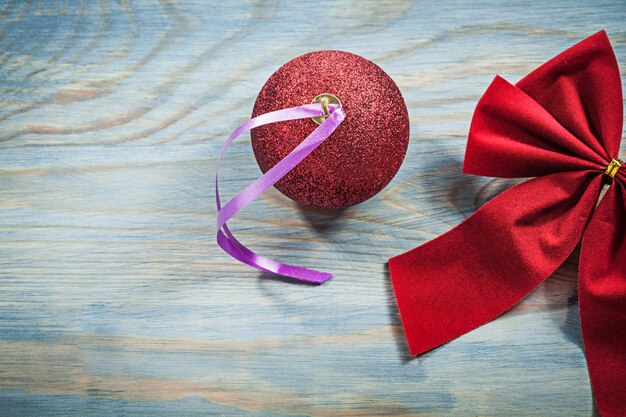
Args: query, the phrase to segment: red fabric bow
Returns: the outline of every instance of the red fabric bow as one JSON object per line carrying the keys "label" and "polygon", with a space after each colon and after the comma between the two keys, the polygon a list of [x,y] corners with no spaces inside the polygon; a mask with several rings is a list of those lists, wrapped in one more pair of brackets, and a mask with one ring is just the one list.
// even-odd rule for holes
{"label": "red fabric bow", "polygon": [[[419,354],[439,346],[492,320],[513,306],[558,268],[582,239],[579,272],[579,304],[585,351],[594,394],[599,411],[605,417],[626,417],[626,165],[620,169],[613,180],[603,172],[619,152],[623,119],[621,82],[617,62],[606,33],[601,31],[562,53],[531,73],[514,86],[497,76],[477,105],[470,130],[463,169],[465,173],[498,177],[534,177],[498,195],[461,224],[445,234],[415,249],[390,259],[389,268],[408,344],[412,354]],[[596,209],[596,204],[605,181],[612,182]]]}

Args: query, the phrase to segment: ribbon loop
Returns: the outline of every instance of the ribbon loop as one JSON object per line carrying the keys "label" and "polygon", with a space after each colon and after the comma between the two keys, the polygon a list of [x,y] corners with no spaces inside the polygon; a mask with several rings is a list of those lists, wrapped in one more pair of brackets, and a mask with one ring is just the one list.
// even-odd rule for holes
{"label": "ribbon loop", "polygon": [[239,126],[224,143],[219,156],[216,169],[215,192],[217,211],[217,231],[216,236],[218,245],[227,253],[234,258],[259,270],[277,274],[303,281],[318,284],[322,284],[332,277],[331,273],[318,271],[282,263],[257,254],[247,248],[237,240],[227,226],[227,221],[277,182],[329,137],[342,122],[346,116],[340,105],[328,104],[327,108],[330,113],[328,118],[282,160],[225,204],[222,207],[219,194],[218,174],[221,161],[227,149],[236,138],[245,132],[257,127],[276,122],[322,116],[325,110],[321,104],[310,104],[267,113],[251,119]]}

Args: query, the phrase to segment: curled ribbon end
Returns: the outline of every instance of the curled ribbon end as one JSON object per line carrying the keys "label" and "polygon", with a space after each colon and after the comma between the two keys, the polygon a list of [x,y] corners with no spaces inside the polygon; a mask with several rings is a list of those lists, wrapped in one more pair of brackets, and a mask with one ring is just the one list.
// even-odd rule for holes
{"label": "curled ribbon end", "polygon": [[303,268],[291,265],[284,265],[284,267],[275,271],[266,271],[269,272],[273,272],[284,277],[291,278],[298,281],[314,285],[320,285],[324,284],[332,278],[334,274],[327,272],[320,271]]}
{"label": "curled ribbon end", "polygon": [[325,284],[328,281],[335,275],[331,274],[333,273],[323,272],[321,276],[319,278],[309,281],[310,282],[319,285]]}

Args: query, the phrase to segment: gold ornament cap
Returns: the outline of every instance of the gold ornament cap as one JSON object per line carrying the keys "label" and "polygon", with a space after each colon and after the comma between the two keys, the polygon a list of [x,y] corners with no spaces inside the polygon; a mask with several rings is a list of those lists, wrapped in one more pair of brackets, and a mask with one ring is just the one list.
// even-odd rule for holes
{"label": "gold ornament cap", "polygon": [[316,124],[320,125],[328,118],[330,114],[328,106],[330,104],[336,104],[341,106],[341,103],[337,97],[331,94],[327,93],[322,93],[317,96],[312,100],[312,104],[318,103],[322,104],[324,114],[321,116],[311,118]]}

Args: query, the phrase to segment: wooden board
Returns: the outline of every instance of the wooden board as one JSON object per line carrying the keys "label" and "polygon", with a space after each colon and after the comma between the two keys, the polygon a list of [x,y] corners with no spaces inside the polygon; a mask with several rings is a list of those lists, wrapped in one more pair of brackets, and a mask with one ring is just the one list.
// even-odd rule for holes
{"label": "wooden board", "polygon": [[[626,6],[623,1],[591,2],[429,2],[350,0],[306,2],[272,1],[228,2],[123,1],[2,1],[0,17],[0,416],[180,415],[297,416],[594,416],[594,408],[581,342],[576,294],[576,255],[512,311],[484,327],[414,360],[408,357],[385,261],[450,229],[514,181],[465,176],[460,173],[467,131],[475,104],[496,73],[513,82],[559,52],[600,29],[607,29],[626,75]],[[237,216],[232,226],[242,241],[261,253],[337,273],[332,282],[320,287],[295,284],[255,272],[224,255],[214,243],[214,209],[212,185],[217,152],[230,131],[249,116],[256,94],[272,72],[298,54],[321,49],[344,49],[373,60],[396,80],[409,106],[412,140],[404,163],[396,179],[374,199],[339,213],[302,209],[273,189]],[[247,138],[233,145],[223,168],[224,195],[231,196],[260,174]]]}

